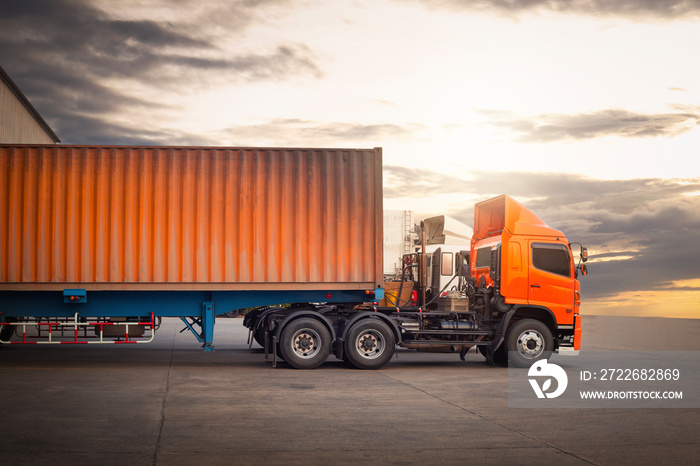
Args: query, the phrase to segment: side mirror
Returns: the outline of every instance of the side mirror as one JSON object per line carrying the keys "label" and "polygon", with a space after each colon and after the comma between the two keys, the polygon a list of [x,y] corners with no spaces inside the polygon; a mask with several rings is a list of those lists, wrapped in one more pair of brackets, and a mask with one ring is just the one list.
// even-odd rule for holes
{"label": "side mirror", "polygon": [[[582,262],[586,262],[588,259],[588,255],[587,248],[583,247],[581,249],[581,258]],[[584,271],[584,275],[586,274]]]}
{"label": "side mirror", "polygon": [[587,275],[587,266],[584,264],[583,263],[580,267],[583,277]]}

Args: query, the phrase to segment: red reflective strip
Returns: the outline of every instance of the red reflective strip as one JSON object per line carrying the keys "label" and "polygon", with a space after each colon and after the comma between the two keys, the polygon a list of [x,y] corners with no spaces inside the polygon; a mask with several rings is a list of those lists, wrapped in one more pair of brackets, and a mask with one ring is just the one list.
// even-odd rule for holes
{"label": "red reflective strip", "polygon": [[119,344],[134,344],[138,343],[137,341],[129,340],[127,341],[115,341],[112,343]]}

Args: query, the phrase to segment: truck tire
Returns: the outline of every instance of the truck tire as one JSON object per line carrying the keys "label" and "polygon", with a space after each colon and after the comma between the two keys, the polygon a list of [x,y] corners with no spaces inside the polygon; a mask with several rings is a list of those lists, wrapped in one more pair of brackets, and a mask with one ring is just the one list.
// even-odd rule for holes
{"label": "truck tire", "polygon": [[384,322],[375,318],[369,318],[358,321],[352,326],[348,332],[345,344],[345,355],[349,363],[355,367],[361,369],[379,369],[389,362],[394,353],[396,342],[394,334],[388,325]]}
{"label": "truck tire", "polygon": [[327,358],[330,353],[331,339],[331,334],[324,324],[315,319],[306,317],[297,319],[292,321],[282,330],[280,337],[280,353],[283,359],[294,368],[301,369],[313,369],[319,367]]}
{"label": "truck tire", "polygon": [[510,363],[518,367],[529,367],[535,362],[542,359],[547,359],[551,356],[554,346],[552,334],[548,327],[543,323],[537,320],[531,319],[524,319],[514,323],[510,328],[506,340],[506,345],[508,352],[508,358]]}

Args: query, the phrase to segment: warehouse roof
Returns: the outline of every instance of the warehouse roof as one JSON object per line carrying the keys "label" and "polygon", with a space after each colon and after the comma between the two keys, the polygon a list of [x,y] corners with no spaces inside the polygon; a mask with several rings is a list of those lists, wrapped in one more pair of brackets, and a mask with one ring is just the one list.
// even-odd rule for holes
{"label": "warehouse roof", "polygon": [[20,90],[0,65],[0,80],[2,80],[10,90],[22,104],[35,120],[42,128],[56,143],[61,142],[58,137]]}

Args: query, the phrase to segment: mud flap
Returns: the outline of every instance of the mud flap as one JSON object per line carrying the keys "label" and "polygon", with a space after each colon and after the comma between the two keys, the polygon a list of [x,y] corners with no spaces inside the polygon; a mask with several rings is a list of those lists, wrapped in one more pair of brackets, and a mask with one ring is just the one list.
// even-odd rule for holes
{"label": "mud flap", "polygon": [[491,365],[495,365],[493,357],[498,348],[504,343],[506,330],[507,330],[509,323],[515,311],[516,310],[511,310],[506,312],[496,328],[496,330],[492,344],[488,346],[486,357],[486,362]]}

